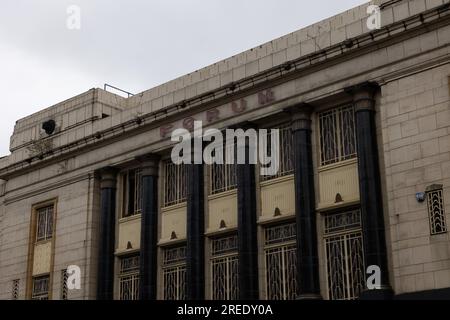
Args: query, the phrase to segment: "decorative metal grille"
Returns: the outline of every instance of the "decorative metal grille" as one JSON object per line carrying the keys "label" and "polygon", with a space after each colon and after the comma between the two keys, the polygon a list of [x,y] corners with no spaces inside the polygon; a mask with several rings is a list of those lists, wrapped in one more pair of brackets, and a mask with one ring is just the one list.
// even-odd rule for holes
{"label": "decorative metal grille", "polygon": [[[293,150],[293,137],[290,125],[285,125],[279,128],[280,136],[280,145],[279,166],[279,170],[277,174],[272,176],[261,176],[261,180],[265,181],[288,175],[293,174],[294,170],[293,161],[294,157]],[[267,140],[267,146],[271,156],[271,135],[269,130]]]}
{"label": "decorative metal grille", "polygon": [[296,223],[287,224],[266,228],[265,233],[265,252],[266,274],[266,284],[267,298],[270,300],[291,300],[296,299],[298,287],[296,275],[297,263],[297,256],[295,239],[296,237]]}
{"label": "decorative metal grille", "polygon": [[41,208],[37,210],[37,228],[36,241],[43,241],[48,240],[52,238],[53,230],[53,212],[54,210],[53,205],[47,207]]}
{"label": "decorative metal grille", "polygon": [[186,278],[186,246],[179,246],[181,247],[169,248],[164,250],[163,255],[163,291],[165,300],[186,300],[186,285],[187,287]]}
{"label": "decorative metal grille", "polygon": [[335,218],[328,216],[325,219],[325,247],[327,262],[328,295],[331,300],[348,300],[358,298],[365,285],[365,273],[363,247],[363,241],[361,229],[361,218],[355,216],[360,214],[359,209],[354,211],[337,214]]}
{"label": "decorative metal grille", "polygon": [[236,189],[237,185],[237,171],[236,173],[237,166],[234,164],[212,164],[210,167],[210,172],[211,180],[210,178],[211,186],[211,194],[216,194],[230,190]]}
{"label": "decorative metal grille", "polygon": [[327,111],[319,114],[320,137],[321,155],[321,164],[322,166],[354,158],[356,157],[356,143],[354,106],[346,106]]}
{"label": "decorative metal grille", "polygon": [[164,198],[164,202],[165,206],[174,205],[180,203],[185,202],[187,198],[187,173],[185,165],[177,165],[173,163],[169,160],[170,161],[166,161],[164,168],[165,168],[165,185],[164,189],[165,193]]}
{"label": "decorative metal grille", "polygon": [[213,239],[211,244],[212,252],[211,266],[212,292],[212,300],[236,300],[239,298],[238,283],[238,254],[237,250],[238,248],[237,235],[230,236],[216,239]]}
{"label": "decorative metal grille", "polygon": [[121,258],[120,263],[119,288],[119,300],[139,300],[139,255],[130,256]]}
{"label": "decorative metal grille", "polygon": [[126,217],[135,215],[141,213],[142,205],[142,173],[141,169],[133,169],[127,171],[123,176],[123,197],[124,201],[123,216]]}
{"label": "decorative metal grille", "polygon": [[295,241],[296,239],[296,224],[294,223],[290,223],[288,224],[278,225],[273,227],[267,228],[265,230],[265,244],[268,245],[279,243],[281,243],[291,241]]}
{"label": "decorative metal grille", "polygon": [[32,296],[32,300],[48,300],[49,296],[49,284],[50,276],[48,275],[44,275],[46,276],[41,276],[33,278]]}
{"label": "decorative metal grille", "polygon": [[20,280],[18,279],[14,280],[13,279],[12,288],[12,300],[18,300],[19,294],[19,288]]}
{"label": "decorative metal grille", "polygon": [[67,285],[68,280],[68,276],[67,269],[65,269],[61,271],[61,300],[67,300],[68,298],[68,283]]}
{"label": "decorative metal grille", "polygon": [[447,232],[446,220],[445,215],[443,196],[443,192],[442,188],[437,190],[434,190],[427,193],[428,207],[429,216],[430,220],[431,234],[433,235]]}

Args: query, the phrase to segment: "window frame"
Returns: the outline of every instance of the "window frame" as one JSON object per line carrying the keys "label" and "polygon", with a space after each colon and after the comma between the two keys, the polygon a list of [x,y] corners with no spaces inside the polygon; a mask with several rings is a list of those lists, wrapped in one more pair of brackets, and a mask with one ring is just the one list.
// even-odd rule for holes
{"label": "window frame", "polygon": [[[354,161],[358,156],[356,126],[356,116],[355,107],[352,102],[344,102],[328,108],[318,111],[316,115],[318,155],[317,161],[319,169],[334,165],[338,165],[347,161]],[[334,153],[335,155],[333,159],[323,159],[324,151],[323,153],[324,143],[323,132],[321,118],[327,114],[331,114],[333,124],[335,128],[334,133]],[[353,153],[344,154],[343,150],[345,146],[342,142],[343,138],[342,133],[342,111],[350,108],[352,109],[353,117]]]}
{"label": "window frame", "polygon": [[[134,168],[127,169],[121,172],[122,203],[121,218],[126,218],[134,216],[141,214],[142,210],[142,200],[143,196],[142,181],[142,169],[138,167]],[[131,190],[130,179],[131,178],[130,174],[133,174],[133,184],[132,188],[134,196],[130,197]]]}

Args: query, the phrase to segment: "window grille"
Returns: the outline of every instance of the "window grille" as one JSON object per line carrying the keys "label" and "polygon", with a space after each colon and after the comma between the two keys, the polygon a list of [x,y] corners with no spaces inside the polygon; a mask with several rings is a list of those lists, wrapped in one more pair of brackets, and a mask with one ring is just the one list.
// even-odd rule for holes
{"label": "window grille", "polygon": [[49,284],[50,278],[49,274],[44,276],[34,277],[33,279],[32,296],[32,300],[48,300],[49,298]]}
{"label": "window grille", "polygon": [[237,186],[237,174],[236,170],[237,166],[234,164],[212,164],[210,167],[211,172],[210,177],[211,175],[210,183],[211,181],[211,194],[216,194],[235,189]]}
{"label": "window grille", "polygon": [[164,300],[186,300],[186,246],[179,246],[181,247],[176,247],[164,249],[163,254],[163,294]]}
{"label": "window grille", "polygon": [[141,213],[142,205],[142,178],[141,169],[133,169],[128,171],[122,175],[123,189],[123,217],[133,216]]}
{"label": "window grille", "polygon": [[165,174],[164,184],[164,202],[165,206],[174,205],[180,203],[185,202],[187,198],[187,176],[186,165],[177,165],[173,163],[170,160],[165,162],[164,170]]}
{"label": "window grille", "polygon": [[211,240],[211,251],[212,257],[211,261],[212,297],[213,300],[236,300],[239,298],[238,283],[238,248],[237,235],[234,235]]}
{"label": "window grille", "polygon": [[365,285],[365,273],[363,247],[360,212],[359,210],[355,210],[346,212],[325,216],[325,248],[327,263],[327,278],[329,299],[334,300],[349,300],[358,298]]}
{"label": "window grille", "polygon": [[[261,180],[265,181],[289,175],[294,173],[294,167],[293,162],[294,158],[293,149],[293,137],[290,125],[284,125],[279,128],[280,138],[279,170],[277,174],[272,176],[261,176]],[[268,154],[272,156],[271,143],[271,137],[270,130],[268,130],[267,141]]]}
{"label": "window grille", "polygon": [[53,213],[54,209],[53,205],[47,207],[41,208],[37,210],[37,227],[36,242],[48,240],[52,238],[53,232]]}
{"label": "window grille", "polygon": [[[223,164],[219,164],[215,163],[209,166],[210,170],[210,194],[216,194],[231,190],[236,189],[237,185],[237,145],[234,140],[232,141],[225,141],[224,144]],[[233,151],[234,148],[234,159],[234,163],[229,163],[228,161],[233,158],[228,159],[231,154],[227,156],[228,153]]]}
{"label": "window grille", "polygon": [[437,189],[427,192],[427,196],[428,208],[430,223],[431,231],[431,235],[433,235],[447,232],[446,220],[445,215],[443,196],[443,192],[442,187]]}
{"label": "window grille", "polygon": [[350,159],[355,158],[357,153],[356,146],[355,121],[354,106],[346,106],[327,111],[319,114],[320,138],[321,162],[322,166],[331,164]]}
{"label": "window grille", "polygon": [[297,274],[296,231],[296,223],[290,223],[282,225],[265,228],[265,252],[266,274],[266,284],[267,298],[270,300],[296,300],[298,287],[296,275]]}
{"label": "window grille", "polygon": [[18,279],[14,279],[12,285],[12,300],[18,300],[19,294],[19,288],[20,280]]}
{"label": "window grille", "polygon": [[140,262],[139,255],[134,255],[126,257],[120,259],[119,289],[119,300],[139,300],[139,272]]}
{"label": "window grille", "polygon": [[61,292],[60,297],[61,295],[61,300],[68,300],[68,276],[67,269],[63,269],[61,272]]}

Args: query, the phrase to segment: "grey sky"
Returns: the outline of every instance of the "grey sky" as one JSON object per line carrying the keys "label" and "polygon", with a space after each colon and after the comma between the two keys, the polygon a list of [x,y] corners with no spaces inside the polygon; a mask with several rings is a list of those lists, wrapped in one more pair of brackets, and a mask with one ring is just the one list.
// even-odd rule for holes
{"label": "grey sky", "polygon": [[[0,6],[0,94],[1,98],[0,155],[9,154],[9,138],[16,120],[94,87],[102,87],[105,82],[136,93],[198,69],[366,2],[366,0],[317,0],[313,1],[293,0],[87,0],[2,0]],[[81,30],[70,30],[66,28],[67,7],[73,4],[81,7]]]}

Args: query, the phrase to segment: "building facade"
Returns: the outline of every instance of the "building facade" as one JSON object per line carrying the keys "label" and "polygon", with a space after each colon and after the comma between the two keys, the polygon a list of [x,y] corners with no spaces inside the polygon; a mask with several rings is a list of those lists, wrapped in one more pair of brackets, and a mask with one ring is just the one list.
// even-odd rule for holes
{"label": "building facade", "polygon": [[[368,3],[139,94],[125,98],[97,88],[17,121],[10,143],[11,154],[0,159],[0,299],[217,299],[372,299],[450,297],[450,241],[448,231],[450,208],[450,12],[449,0],[393,0]],[[205,128],[279,128],[281,141],[280,166],[277,176],[260,176],[259,165],[247,164],[232,165],[174,164],[171,160],[171,132],[178,128],[192,129],[194,121],[202,121]],[[368,5],[380,5],[381,29],[368,30]],[[80,269],[80,288],[71,289],[69,265]],[[375,289],[366,287],[373,272],[380,277]]]}

